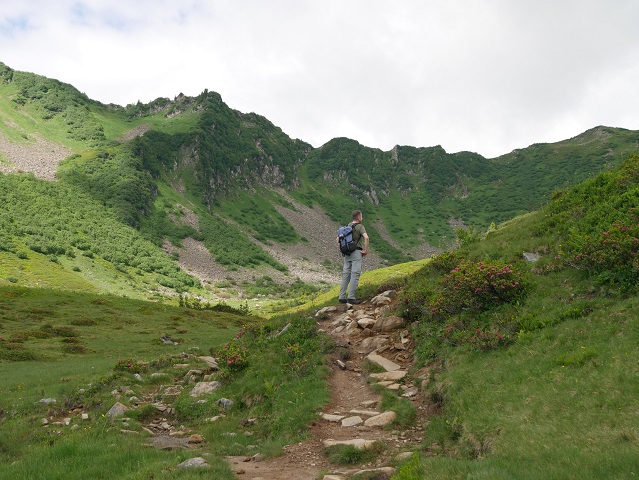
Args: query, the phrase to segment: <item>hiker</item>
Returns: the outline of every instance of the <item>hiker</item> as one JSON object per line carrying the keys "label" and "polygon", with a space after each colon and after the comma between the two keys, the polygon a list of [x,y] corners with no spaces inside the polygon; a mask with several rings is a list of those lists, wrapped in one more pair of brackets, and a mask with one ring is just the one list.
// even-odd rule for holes
{"label": "hiker", "polygon": [[[344,303],[357,304],[361,302],[354,297],[357,289],[362,268],[362,259],[368,254],[369,241],[369,237],[362,223],[363,214],[359,209],[352,212],[352,221],[349,225],[352,227],[353,241],[356,245],[356,249],[350,253],[344,254],[343,275],[339,295],[339,302]],[[339,244],[340,240],[338,235],[337,242]]]}

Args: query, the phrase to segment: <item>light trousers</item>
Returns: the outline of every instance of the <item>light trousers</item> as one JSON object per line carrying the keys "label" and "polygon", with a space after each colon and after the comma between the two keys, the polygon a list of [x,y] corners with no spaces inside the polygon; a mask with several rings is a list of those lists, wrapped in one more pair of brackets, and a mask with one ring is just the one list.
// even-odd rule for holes
{"label": "light trousers", "polygon": [[339,296],[340,299],[356,299],[355,294],[357,290],[362,269],[362,262],[363,256],[361,250],[357,250],[349,254],[344,256],[344,260],[343,273]]}

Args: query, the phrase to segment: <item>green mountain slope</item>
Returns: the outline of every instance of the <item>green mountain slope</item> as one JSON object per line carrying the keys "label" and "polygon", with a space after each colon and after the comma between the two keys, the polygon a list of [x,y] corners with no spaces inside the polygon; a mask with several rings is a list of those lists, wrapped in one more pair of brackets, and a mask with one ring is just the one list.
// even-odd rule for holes
{"label": "green mountain slope", "polygon": [[[543,210],[514,219],[481,239],[467,237],[465,246],[455,252],[441,255],[410,279],[403,295],[403,315],[416,322],[416,354],[430,372],[429,389],[442,414],[429,420],[423,445],[425,456],[406,466],[397,478],[414,479],[427,472],[428,478],[532,478],[633,478],[638,470],[638,370],[632,361],[639,353],[639,262],[639,228],[637,210],[639,206],[639,156],[635,155],[620,166],[561,193]],[[525,261],[523,251],[534,261]]]}
{"label": "green mountain slope", "polygon": [[[292,139],[265,118],[253,113],[245,114],[229,108],[217,93],[206,91],[196,97],[159,98],[147,104],[121,106],[100,104],[69,85],[33,74],[15,71],[2,64],[0,70],[0,143],[0,170],[10,171],[17,163],[14,152],[20,150],[27,166],[16,168],[41,174],[36,163],[47,162],[46,151],[58,145],[71,155],[58,165],[60,153],[46,171],[58,171],[54,187],[78,192],[78,199],[88,195],[126,228],[131,227],[154,246],[158,255],[174,252],[170,262],[189,266],[178,256],[193,256],[194,243],[209,251],[200,278],[214,282],[247,278],[276,278],[278,282],[291,283],[303,262],[306,277],[334,279],[339,259],[330,248],[330,239],[336,226],[347,221],[354,207],[364,210],[374,255],[369,261],[372,266],[424,257],[453,244],[457,227],[464,224],[482,229],[542,206],[554,192],[616,165],[638,148],[639,132],[600,126],[565,142],[534,145],[491,160],[471,152],[447,153],[440,147],[397,146],[388,152],[363,146],[353,140],[339,137],[316,149],[301,140]],[[12,241],[28,244],[22,230],[13,230]],[[314,214],[305,223],[301,211]],[[173,287],[191,288],[180,281]],[[312,259],[301,253],[312,249]],[[32,215],[24,215],[23,222],[29,222]]]}

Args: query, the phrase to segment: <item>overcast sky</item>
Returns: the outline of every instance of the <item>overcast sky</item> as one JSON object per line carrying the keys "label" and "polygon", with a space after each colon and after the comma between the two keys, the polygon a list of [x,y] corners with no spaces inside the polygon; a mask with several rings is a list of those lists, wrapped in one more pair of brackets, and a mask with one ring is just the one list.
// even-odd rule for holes
{"label": "overcast sky", "polygon": [[194,96],[207,89],[220,93],[230,108],[262,114],[290,135],[318,147],[335,137],[351,137],[363,144],[389,151],[395,144],[419,146],[441,145],[449,152],[471,150],[491,158],[534,143],[565,140],[599,124],[639,130],[639,0],[101,0],[0,0],[0,61],[17,70],[33,72],[70,83],[95,100],[123,105],[183,94]]}

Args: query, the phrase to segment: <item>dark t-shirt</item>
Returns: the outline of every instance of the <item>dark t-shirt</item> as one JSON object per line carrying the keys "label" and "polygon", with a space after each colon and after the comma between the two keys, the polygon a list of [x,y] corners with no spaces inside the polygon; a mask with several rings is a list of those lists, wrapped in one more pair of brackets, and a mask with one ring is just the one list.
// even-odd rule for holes
{"label": "dark t-shirt", "polygon": [[361,250],[365,247],[365,242],[363,236],[366,232],[365,228],[362,224],[353,222],[351,225],[353,228],[353,237],[357,244],[357,248]]}

